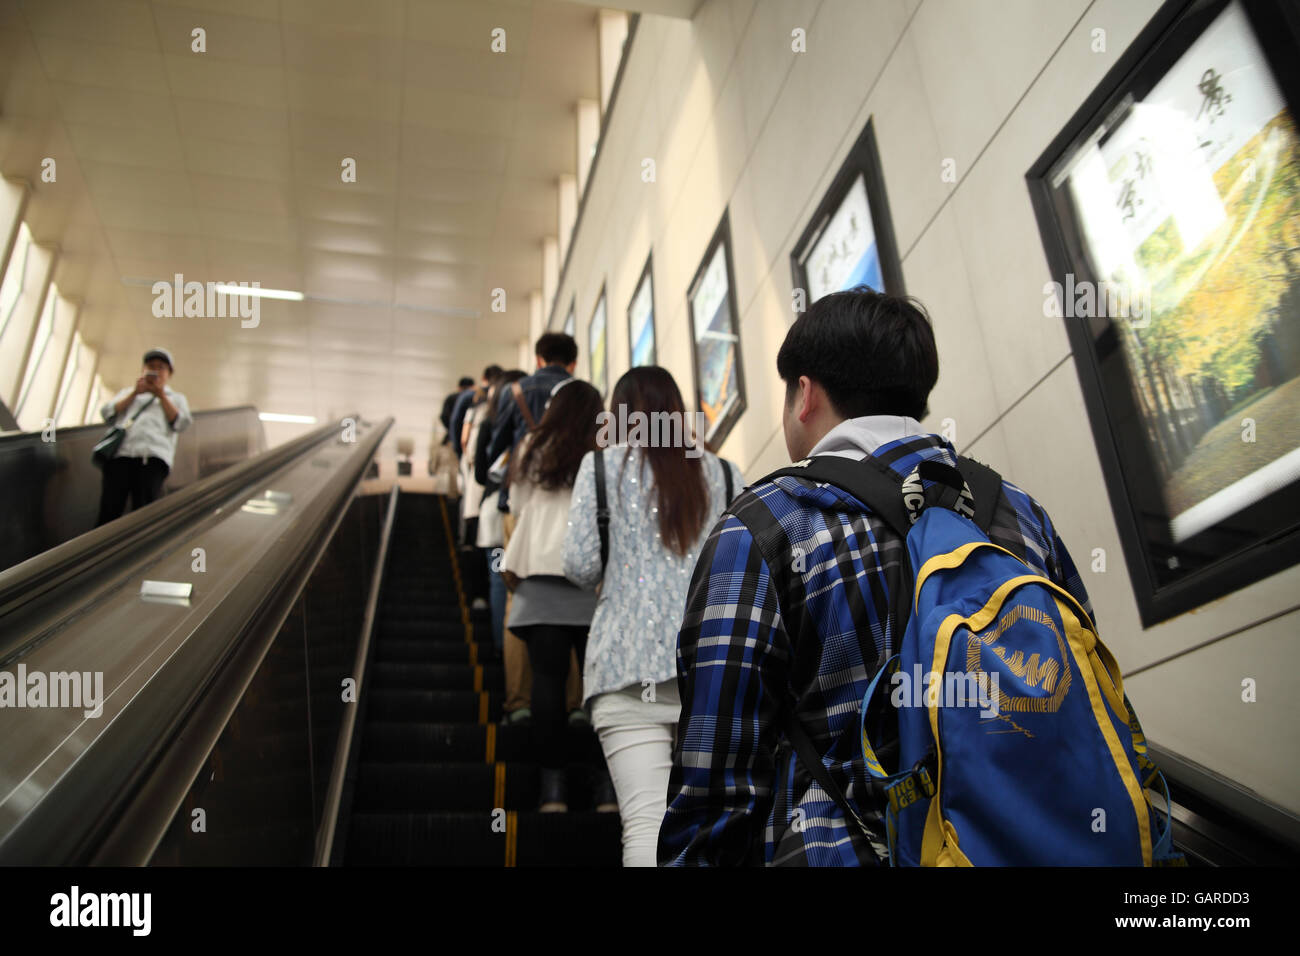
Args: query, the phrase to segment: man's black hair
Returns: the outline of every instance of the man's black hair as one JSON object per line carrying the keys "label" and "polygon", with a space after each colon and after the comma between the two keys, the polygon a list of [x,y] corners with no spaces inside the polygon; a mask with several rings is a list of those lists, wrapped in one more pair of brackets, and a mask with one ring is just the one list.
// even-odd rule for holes
{"label": "man's black hair", "polygon": [[469,377],[461,377],[457,386],[461,389],[472,388],[475,384],[473,379]]}
{"label": "man's black hair", "polygon": [[499,365],[493,364],[486,367],[483,372],[482,378],[489,384],[495,383],[504,373],[502,368]]}
{"label": "man's black hair", "polygon": [[931,324],[921,304],[914,299],[885,295],[861,285],[854,289],[829,294],[816,301],[791,327],[777,356],[778,373],[787,386],[787,402],[797,387],[800,376],[806,376],[823,386],[836,413],[846,419],[876,414],[907,416],[920,420],[928,413],[927,399],[938,378],[938,354]]}
{"label": "man's black hair", "polygon": [[573,337],[564,333],[548,332],[539,337],[536,344],[535,353],[546,364],[558,364],[567,366],[577,361],[578,350],[577,343]]}

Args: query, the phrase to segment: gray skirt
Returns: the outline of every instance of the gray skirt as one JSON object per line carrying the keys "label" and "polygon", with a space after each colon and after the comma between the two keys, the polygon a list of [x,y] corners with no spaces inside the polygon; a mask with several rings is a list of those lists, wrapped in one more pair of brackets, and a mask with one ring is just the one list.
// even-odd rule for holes
{"label": "gray skirt", "polygon": [[566,626],[589,626],[595,611],[597,596],[595,592],[580,588],[560,576],[531,576],[521,580],[512,594],[510,613],[506,626],[511,630],[538,624]]}

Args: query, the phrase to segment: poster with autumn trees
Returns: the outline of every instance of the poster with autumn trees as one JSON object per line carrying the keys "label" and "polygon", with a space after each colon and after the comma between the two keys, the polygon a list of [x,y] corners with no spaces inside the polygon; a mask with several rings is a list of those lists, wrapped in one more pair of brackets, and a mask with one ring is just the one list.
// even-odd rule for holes
{"label": "poster with autumn trees", "polygon": [[1149,303],[1137,320],[1113,320],[1122,348],[1175,542],[1187,538],[1262,496],[1262,491],[1300,476],[1300,137],[1242,12],[1233,3],[1142,100],[1136,103],[1087,153],[1074,159],[1071,187],[1095,276],[1141,291],[1134,298]]}

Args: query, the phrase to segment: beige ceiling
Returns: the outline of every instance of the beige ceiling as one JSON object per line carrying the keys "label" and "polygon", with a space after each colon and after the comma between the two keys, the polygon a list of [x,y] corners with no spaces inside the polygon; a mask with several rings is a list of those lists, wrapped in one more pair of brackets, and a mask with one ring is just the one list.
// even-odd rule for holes
{"label": "beige ceiling", "polygon": [[[443,396],[461,373],[476,374],[487,360],[513,361],[528,327],[528,294],[541,286],[541,241],[556,231],[557,178],[575,172],[575,101],[599,98],[597,10],[586,4],[535,0],[0,0],[0,174],[34,184],[26,217],[36,241],[59,246],[55,280],[63,294],[83,300],[81,334],[100,351],[105,383],[118,387],[132,380],[144,347],[167,343],[177,355],[176,385],[198,409],[251,402],[263,410],[330,417],[357,406],[367,415],[397,415],[400,433],[424,438]],[[148,281],[179,273],[194,281],[252,282],[306,293],[305,303],[261,301],[261,325],[247,330],[231,319],[156,319]],[[40,182],[41,160],[56,159],[57,183]],[[341,181],[343,158],[356,159],[357,182]],[[491,312],[493,288],[506,290],[506,313]],[[506,53],[491,52],[491,31],[505,29]],[[195,27],[206,30],[206,53],[190,50]]]}

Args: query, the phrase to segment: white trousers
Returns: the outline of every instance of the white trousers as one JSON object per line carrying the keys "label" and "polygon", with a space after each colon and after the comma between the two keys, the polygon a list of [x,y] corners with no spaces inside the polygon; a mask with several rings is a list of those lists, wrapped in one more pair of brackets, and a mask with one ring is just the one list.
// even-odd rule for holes
{"label": "white trousers", "polygon": [[597,695],[591,703],[592,724],[598,735],[618,801],[622,825],[623,865],[627,867],[652,867],[657,865],[658,834],[666,812],[672,748],[681,706],[675,701],[649,703],[624,693],[614,692]]}

